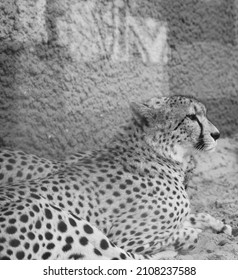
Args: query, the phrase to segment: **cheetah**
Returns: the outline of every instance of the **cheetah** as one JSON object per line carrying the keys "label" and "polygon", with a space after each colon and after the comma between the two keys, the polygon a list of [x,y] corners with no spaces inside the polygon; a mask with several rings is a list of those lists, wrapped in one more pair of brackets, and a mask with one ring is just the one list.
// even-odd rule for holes
{"label": "cheetah", "polygon": [[156,97],[141,103],[131,102],[132,117],[122,126],[111,140],[100,149],[88,152],[80,152],[68,157],[63,161],[51,161],[18,151],[2,150],[0,156],[0,259],[161,259],[172,258],[182,252],[187,252],[195,247],[200,233],[204,230],[209,229],[217,233],[232,234],[232,228],[206,213],[191,213],[189,200],[185,187],[186,172],[190,169],[191,156],[197,153],[207,153],[215,149],[220,134],[217,128],[207,119],[205,106],[193,97],[175,96],[171,97]]}

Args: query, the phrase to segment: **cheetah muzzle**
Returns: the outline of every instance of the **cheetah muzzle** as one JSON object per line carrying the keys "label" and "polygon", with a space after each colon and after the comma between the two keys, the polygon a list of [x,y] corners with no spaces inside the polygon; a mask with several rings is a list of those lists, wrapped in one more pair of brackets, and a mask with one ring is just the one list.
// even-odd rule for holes
{"label": "cheetah muzzle", "polygon": [[179,253],[193,249],[196,245],[199,233],[206,229],[231,234],[231,227],[205,213],[192,214],[184,183],[187,171],[191,169],[190,158],[197,153],[206,153],[216,147],[219,131],[206,117],[206,110],[203,104],[192,98],[176,96],[172,97],[153,98],[143,103],[131,103],[132,118],[118,132],[107,145],[96,151],[78,153],[61,162],[44,159],[18,151],[2,150],[0,156],[0,259],[158,259],[172,257]]}

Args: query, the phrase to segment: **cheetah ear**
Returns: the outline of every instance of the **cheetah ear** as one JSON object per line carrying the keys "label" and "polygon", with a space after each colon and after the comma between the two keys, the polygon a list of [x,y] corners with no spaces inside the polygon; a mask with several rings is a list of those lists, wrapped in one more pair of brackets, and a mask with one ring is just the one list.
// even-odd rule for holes
{"label": "cheetah ear", "polygon": [[147,126],[148,128],[156,119],[156,113],[154,109],[145,104],[133,102],[131,102],[130,105],[131,110],[133,115],[133,117],[138,123],[138,124]]}

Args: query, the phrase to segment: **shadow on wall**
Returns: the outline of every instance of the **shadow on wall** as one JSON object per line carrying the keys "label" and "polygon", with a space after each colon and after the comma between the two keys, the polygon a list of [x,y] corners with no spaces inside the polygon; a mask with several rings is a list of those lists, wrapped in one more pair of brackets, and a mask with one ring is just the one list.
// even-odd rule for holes
{"label": "shadow on wall", "polygon": [[158,21],[167,22],[168,26],[168,42],[171,48],[173,48],[181,44],[193,44],[197,42],[215,42],[226,45],[236,45],[237,41],[236,34],[236,22],[237,10],[235,0],[176,0],[178,1],[170,0],[153,0],[148,2],[148,5],[142,5],[142,0],[139,0],[139,4],[134,12],[134,16],[138,16],[146,18],[149,17],[156,18]]}
{"label": "shadow on wall", "polygon": [[[47,142],[51,142],[51,136],[46,134],[43,128],[48,126],[49,130],[54,131],[55,123],[59,123],[60,131],[65,115],[65,105],[60,98],[64,93],[62,86],[57,86],[61,80],[64,80],[64,61],[70,58],[66,48],[62,48],[58,43],[58,36],[56,22],[58,18],[64,14],[64,8],[54,0],[47,0],[46,2],[24,1],[16,1],[13,3],[3,3],[0,8],[0,21],[3,20],[0,25],[0,113],[1,120],[0,129],[0,146],[6,146],[15,148],[18,145],[24,147],[31,147],[32,152],[44,150],[42,143]],[[63,149],[57,141],[55,149]],[[47,108],[49,113],[47,121],[45,117]],[[45,20],[42,21],[43,16]]]}
{"label": "shadow on wall", "polygon": [[238,82],[237,78],[238,72],[236,26],[237,8],[234,0],[205,0],[201,1],[191,0],[183,0],[175,1],[169,0],[161,2],[164,12],[164,16],[168,24],[168,41],[171,51],[171,57],[169,63],[169,84],[172,93],[178,94],[193,95],[200,99],[205,103],[212,121],[219,127],[223,135],[227,135],[231,136],[238,133]]}
{"label": "shadow on wall", "polygon": [[205,103],[209,110],[211,118],[216,122],[219,122],[221,129],[225,135],[231,135],[238,132],[238,61],[237,59],[238,53],[236,31],[238,9],[235,0],[170,0],[164,0],[158,1],[154,0],[149,2],[149,6],[139,9],[135,11],[135,16],[139,14],[142,18],[151,17],[159,21],[166,21],[168,28],[168,44],[170,48],[170,58],[168,64],[169,85],[171,94],[193,95]]}
{"label": "shadow on wall", "polygon": [[[224,135],[238,134],[238,63],[237,59],[238,53],[236,31],[238,9],[235,0],[180,0],[176,1],[170,0],[163,0],[161,1],[151,1],[149,9],[138,11],[142,17],[151,16],[160,21],[166,21],[168,26],[168,44],[170,48],[170,59],[168,64],[169,84],[171,94],[176,94],[191,95],[196,97],[206,104],[211,119],[220,127]],[[158,15],[152,14],[156,10]]]}
{"label": "shadow on wall", "polygon": [[[54,155],[55,151],[60,151],[64,154],[76,147],[93,146],[107,137],[112,128],[116,127],[125,116],[127,100],[147,98],[156,93],[161,94],[160,87],[169,82],[164,72],[168,71],[171,94],[193,95],[206,104],[212,121],[226,134],[237,133],[238,121],[237,99],[238,86],[237,73],[238,69],[236,27],[237,8],[234,0],[99,0],[96,6],[94,0],[80,1],[50,0],[42,1],[16,0],[14,4],[4,3],[0,13],[0,36],[4,39],[0,44],[0,117],[2,121],[0,129],[0,146],[7,144],[13,147],[17,146],[41,153]],[[162,50],[165,46],[160,42],[161,34],[170,47],[169,61],[165,71],[155,63],[148,66],[143,60],[147,58],[154,54],[158,62],[161,58],[158,49]],[[96,40],[105,52],[91,61],[84,62],[79,52],[93,54]],[[128,30],[133,34],[134,54],[125,52],[129,47],[125,41]],[[141,31],[147,28],[147,23],[156,31],[152,39]],[[108,55],[107,50],[114,47],[121,50],[114,60]],[[128,28],[126,20],[128,9],[132,21]],[[154,51],[148,54],[144,47],[149,45]],[[87,4],[93,7],[94,15],[86,9]],[[114,5],[118,5],[116,18]],[[125,61],[129,56],[131,61]],[[93,43],[88,47],[88,42]]]}
{"label": "shadow on wall", "polygon": [[160,2],[164,12],[164,16],[169,25],[169,46],[172,48],[179,44],[193,44],[197,42],[215,42],[226,45],[236,45],[236,11],[235,0],[178,0],[176,1],[170,0]]}
{"label": "shadow on wall", "polygon": [[215,124],[220,131],[222,137],[226,136],[231,137],[238,134],[238,123],[237,119],[238,103],[238,98],[236,97],[232,97],[224,98],[226,97],[222,98],[215,98],[205,99],[201,100],[205,105],[207,109],[207,116],[210,121]]}

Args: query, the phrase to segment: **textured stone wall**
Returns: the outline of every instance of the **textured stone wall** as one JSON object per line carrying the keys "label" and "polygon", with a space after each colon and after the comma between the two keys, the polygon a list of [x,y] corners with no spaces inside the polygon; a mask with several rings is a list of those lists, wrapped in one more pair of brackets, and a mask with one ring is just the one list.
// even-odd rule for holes
{"label": "textured stone wall", "polygon": [[208,108],[208,114],[221,130],[222,135],[232,135],[238,132],[238,45],[237,28],[238,0],[180,0],[176,1],[170,0],[164,2],[165,9],[164,14],[167,19],[169,32],[168,39],[171,50],[171,57],[168,68],[169,74],[170,90],[175,94],[182,93],[188,95],[192,94],[205,102]]}
{"label": "textured stone wall", "polygon": [[238,86],[237,31],[237,2],[228,0],[181,0],[177,1],[169,0],[99,0],[20,0],[10,1],[0,0],[0,145],[20,149],[40,155],[57,158],[81,149],[92,148],[107,141],[118,127],[129,114],[128,105],[129,101],[142,99],[157,95],[182,94],[194,95],[205,102],[210,110],[210,118],[216,122],[223,133],[233,134],[238,128],[238,100],[237,90]]}

